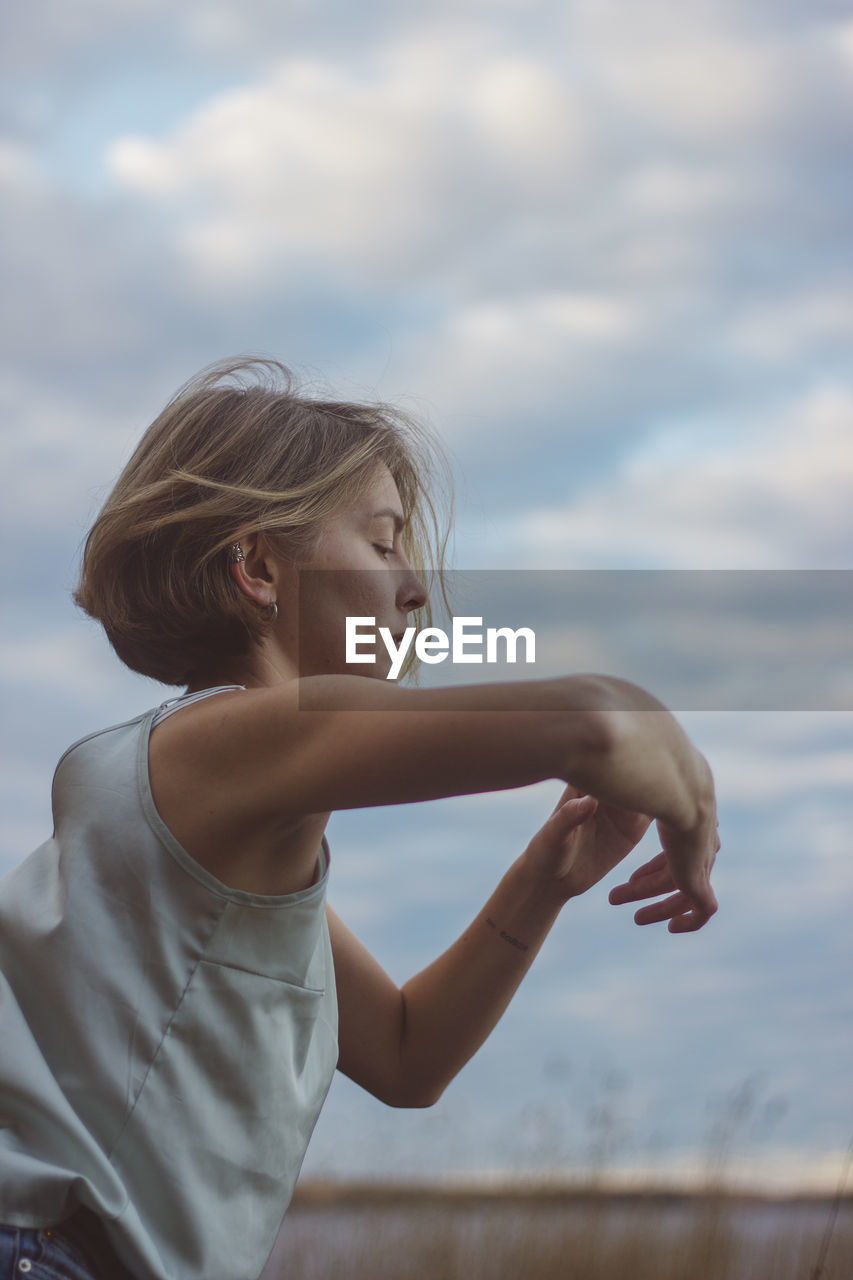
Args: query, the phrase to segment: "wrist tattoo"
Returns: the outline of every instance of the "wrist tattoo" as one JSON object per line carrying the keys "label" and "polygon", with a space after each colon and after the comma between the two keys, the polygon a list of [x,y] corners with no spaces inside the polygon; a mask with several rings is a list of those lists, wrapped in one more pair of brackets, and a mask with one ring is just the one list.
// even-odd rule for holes
{"label": "wrist tattoo", "polygon": [[512,946],[521,951],[527,951],[530,947],[504,930],[499,930],[495,922],[491,917],[486,917],[486,924],[498,933],[500,937]]}

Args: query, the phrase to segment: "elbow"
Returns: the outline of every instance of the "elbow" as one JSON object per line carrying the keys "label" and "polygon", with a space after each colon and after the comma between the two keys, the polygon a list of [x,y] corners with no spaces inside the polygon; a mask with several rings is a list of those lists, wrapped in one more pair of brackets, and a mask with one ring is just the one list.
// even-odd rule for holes
{"label": "elbow", "polygon": [[413,1095],[409,1097],[386,1100],[386,1104],[396,1109],[427,1109],[435,1105],[440,1094],[435,1096],[427,1095]]}
{"label": "elbow", "polygon": [[424,1088],[419,1092],[412,1095],[412,1100],[408,1103],[408,1107],[412,1109],[426,1109],[435,1105],[440,1099],[444,1092],[444,1085],[432,1085],[434,1086]]}
{"label": "elbow", "polygon": [[427,1082],[401,1082],[394,1090],[389,1091],[381,1098],[385,1104],[396,1109],[426,1109],[435,1105],[441,1099],[446,1085]]}

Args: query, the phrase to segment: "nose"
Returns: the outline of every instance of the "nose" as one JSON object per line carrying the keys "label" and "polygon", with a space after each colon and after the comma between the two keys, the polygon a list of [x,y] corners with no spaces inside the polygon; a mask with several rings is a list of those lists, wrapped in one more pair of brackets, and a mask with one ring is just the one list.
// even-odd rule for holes
{"label": "nose", "polygon": [[414,571],[410,569],[406,574],[404,582],[400,586],[398,593],[399,607],[407,613],[420,608],[428,601],[428,592],[421,580],[416,575]]}

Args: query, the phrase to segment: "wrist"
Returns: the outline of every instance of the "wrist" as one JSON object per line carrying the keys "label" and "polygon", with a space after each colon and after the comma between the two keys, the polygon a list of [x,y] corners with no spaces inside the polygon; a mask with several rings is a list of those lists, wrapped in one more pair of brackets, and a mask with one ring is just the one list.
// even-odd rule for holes
{"label": "wrist", "polygon": [[684,813],[680,817],[681,821],[672,821],[670,825],[676,828],[683,834],[692,833],[705,827],[710,819],[715,815],[716,805],[713,776],[707,759],[693,746],[687,779],[688,794]]}
{"label": "wrist", "polygon": [[569,877],[558,878],[541,864],[541,859],[535,856],[528,847],[510,867],[505,878],[511,882],[514,899],[527,910],[542,915],[550,914],[555,918],[566,902],[577,894],[570,884]]}

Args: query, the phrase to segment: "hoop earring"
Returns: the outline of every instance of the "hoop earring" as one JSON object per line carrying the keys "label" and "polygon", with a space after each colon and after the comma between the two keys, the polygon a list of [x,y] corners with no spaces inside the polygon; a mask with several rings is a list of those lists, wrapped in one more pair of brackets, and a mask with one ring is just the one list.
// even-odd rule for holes
{"label": "hoop earring", "polygon": [[272,602],[262,608],[266,611],[268,611],[264,619],[267,622],[271,625],[275,624],[278,618],[278,608],[276,602]]}

